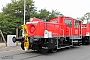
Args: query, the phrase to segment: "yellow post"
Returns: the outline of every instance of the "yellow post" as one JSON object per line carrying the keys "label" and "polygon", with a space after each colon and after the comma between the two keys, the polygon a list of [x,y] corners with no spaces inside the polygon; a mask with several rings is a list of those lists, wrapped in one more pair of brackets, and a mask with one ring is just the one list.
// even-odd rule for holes
{"label": "yellow post", "polygon": [[30,42],[29,44],[28,34],[28,30],[26,25],[22,25],[22,28],[25,30],[24,35],[24,46],[25,50],[28,50],[29,48]]}

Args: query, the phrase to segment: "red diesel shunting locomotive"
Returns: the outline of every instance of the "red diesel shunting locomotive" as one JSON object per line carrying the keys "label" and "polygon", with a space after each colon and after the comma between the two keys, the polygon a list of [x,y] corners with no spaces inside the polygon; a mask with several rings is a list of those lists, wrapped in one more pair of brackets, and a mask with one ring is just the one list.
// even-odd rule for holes
{"label": "red diesel shunting locomotive", "polygon": [[41,51],[43,53],[47,53],[49,50],[53,52],[56,52],[58,48],[59,49],[69,47],[78,46],[82,43],[82,39],[81,22],[80,20],[73,19],[72,17],[61,16],[53,18],[51,18],[47,23],[44,18],[44,20],[36,18],[33,18],[29,21],[31,22],[28,22],[24,25],[21,27],[25,30],[24,37],[20,38],[15,38],[14,36],[13,41],[13,42],[20,41],[21,43],[21,47],[23,50],[27,50],[29,49]]}

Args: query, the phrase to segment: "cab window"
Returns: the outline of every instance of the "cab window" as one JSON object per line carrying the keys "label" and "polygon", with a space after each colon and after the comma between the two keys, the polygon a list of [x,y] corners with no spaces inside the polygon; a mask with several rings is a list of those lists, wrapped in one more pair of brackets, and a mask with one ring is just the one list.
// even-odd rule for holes
{"label": "cab window", "polygon": [[74,20],[74,28],[78,28],[79,23],[78,22],[77,20]]}
{"label": "cab window", "polygon": [[57,22],[59,21],[55,20],[51,20],[50,22],[58,23]]}
{"label": "cab window", "polygon": [[81,28],[87,28],[86,25],[82,25]]}
{"label": "cab window", "polygon": [[64,23],[65,23],[70,26],[72,26],[72,20],[68,19],[64,19]]}

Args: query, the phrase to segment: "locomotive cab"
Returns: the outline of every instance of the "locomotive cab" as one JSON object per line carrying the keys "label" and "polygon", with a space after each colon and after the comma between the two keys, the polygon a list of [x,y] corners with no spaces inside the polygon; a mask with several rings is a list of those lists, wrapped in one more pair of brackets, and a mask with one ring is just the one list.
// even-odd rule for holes
{"label": "locomotive cab", "polygon": [[64,35],[67,36],[65,37],[70,39],[71,42],[72,40],[72,44],[76,45],[80,45],[81,43],[81,21],[79,20],[74,19],[70,17],[65,17],[63,18],[63,22],[66,26],[67,27],[62,27],[63,31],[64,29]]}

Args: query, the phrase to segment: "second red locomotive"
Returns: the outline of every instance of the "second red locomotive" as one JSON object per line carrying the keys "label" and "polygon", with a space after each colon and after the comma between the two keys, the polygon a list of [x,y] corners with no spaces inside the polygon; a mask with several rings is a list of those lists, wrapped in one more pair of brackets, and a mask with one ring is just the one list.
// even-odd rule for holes
{"label": "second red locomotive", "polygon": [[82,39],[82,44],[86,45],[84,44],[90,44],[90,22],[88,20],[84,20],[84,22],[81,27]]}

